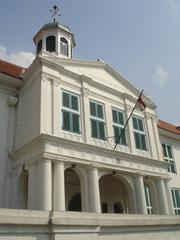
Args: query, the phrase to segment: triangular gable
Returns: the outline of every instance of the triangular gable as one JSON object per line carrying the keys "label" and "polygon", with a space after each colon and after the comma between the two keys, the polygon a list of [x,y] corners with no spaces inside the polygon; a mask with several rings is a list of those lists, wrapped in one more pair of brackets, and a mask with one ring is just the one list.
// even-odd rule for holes
{"label": "triangular gable", "polygon": [[[91,79],[92,79],[92,81],[96,82],[120,92],[132,96],[133,98],[137,98],[139,94],[140,91],[137,89],[130,83],[126,80],[116,71],[107,64],[103,62],[100,61],[94,62],[83,61],[83,60],[59,58],[53,55],[54,54],[45,53],[45,58],[50,61],[57,64],[62,66],[67,70],[76,74],[86,76]],[[145,100],[150,103],[150,104],[155,106],[155,105],[148,97],[144,96]]]}

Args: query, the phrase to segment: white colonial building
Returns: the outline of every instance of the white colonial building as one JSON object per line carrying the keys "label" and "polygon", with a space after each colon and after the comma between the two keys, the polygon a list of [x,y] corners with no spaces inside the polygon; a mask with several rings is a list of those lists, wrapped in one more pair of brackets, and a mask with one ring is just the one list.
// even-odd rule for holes
{"label": "white colonial building", "polygon": [[[13,236],[20,234],[23,239],[63,239],[122,239],[124,233],[129,239],[133,237],[143,239],[147,236],[152,239],[164,239],[168,235],[172,239],[179,239],[180,233],[180,218],[174,214],[178,214],[179,202],[174,207],[171,189],[177,202],[180,193],[174,190],[180,188],[179,176],[171,176],[168,171],[170,156],[164,160],[161,144],[169,152],[167,143],[175,144],[176,148],[174,158],[180,159],[180,151],[179,130],[171,136],[159,126],[161,141],[159,135],[157,124],[156,106],[147,96],[143,96],[147,107],[145,111],[135,110],[122,137],[115,150],[114,149],[117,139],[136,102],[140,92],[106,63],[99,60],[95,62],[73,59],[73,50],[75,43],[74,35],[69,28],[54,22],[43,26],[34,38],[37,54],[35,60],[26,70],[22,68],[0,60],[0,186],[0,207],[9,209],[1,209],[0,215],[0,239],[5,239],[1,236],[8,236],[8,239],[14,239],[9,235],[10,229]],[[27,209],[32,211],[10,210],[10,208],[17,209]],[[19,225],[23,230],[19,231]]]}
{"label": "white colonial building", "polygon": [[168,171],[171,179],[169,182],[172,194],[173,201],[175,214],[180,215],[180,126],[175,126],[166,122],[159,120],[158,127],[160,138],[160,139],[162,146],[164,158],[164,160],[170,164],[168,168]]}

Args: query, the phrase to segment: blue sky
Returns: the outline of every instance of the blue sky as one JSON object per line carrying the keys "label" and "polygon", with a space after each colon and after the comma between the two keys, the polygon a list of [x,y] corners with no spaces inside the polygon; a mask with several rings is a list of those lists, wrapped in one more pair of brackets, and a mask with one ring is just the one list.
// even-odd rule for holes
{"label": "blue sky", "polygon": [[61,23],[69,26],[75,35],[77,45],[74,51],[74,57],[82,59],[95,60],[99,58],[107,62],[125,78],[140,90],[143,89],[153,100],[158,106],[157,110],[159,118],[180,126],[180,0],[63,0],[59,1],[45,0],[32,0],[28,1],[22,0],[0,0],[0,57],[18,64],[28,65],[33,56],[35,50],[33,41],[33,37],[43,24],[52,21],[50,15],[49,11],[55,3],[61,7]]}

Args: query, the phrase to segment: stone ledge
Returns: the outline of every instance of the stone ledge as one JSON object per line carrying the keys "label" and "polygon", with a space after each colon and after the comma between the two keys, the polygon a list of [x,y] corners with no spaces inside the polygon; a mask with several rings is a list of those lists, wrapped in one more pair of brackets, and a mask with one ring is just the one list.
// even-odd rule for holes
{"label": "stone ledge", "polygon": [[94,226],[107,227],[128,226],[154,226],[179,225],[180,227],[180,216],[170,215],[149,215],[127,214],[129,215],[121,214],[122,215],[114,214],[103,214],[89,213],[81,212],[83,213],[67,212],[53,212],[51,220],[53,225],[80,226]]}
{"label": "stone ledge", "polygon": [[149,215],[127,214],[129,215],[121,214],[122,215],[114,214],[101,214],[81,212],[55,212],[30,210],[6,209],[0,209],[0,225],[35,225],[68,226],[72,226],[77,227],[81,226],[88,227],[125,227],[132,226],[136,227],[137,226],[141,227],[146,226],[180,226],[180,216],[170,215]]}
{"label": "stone ledge", "polygon": [[12,209],[0,209],[0,225],[10,224],[13,225],[23,224],[21,225],[47,225],[49,222],[50,211],[40,211],[30,210]]}

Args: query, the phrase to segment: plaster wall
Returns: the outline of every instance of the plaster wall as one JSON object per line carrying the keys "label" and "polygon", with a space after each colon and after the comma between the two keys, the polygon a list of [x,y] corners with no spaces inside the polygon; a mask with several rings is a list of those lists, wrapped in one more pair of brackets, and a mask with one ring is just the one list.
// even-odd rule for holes
{"label": "plaster wall", "polygon": [[165,136],[160,135],[160,139],[162,143],[166,143],[171,145],[172,149],[173,156],[175,161],[177,173],[169,173],[169,174],[171,178],[171,180],[169,182],[170,187],[172,188],[176,188],[180,189],[180,145],[178,140],[170,138],[171,137]]}
{"label": "plaster wall", "polygon": [[0,85],[0,207],[7,207],[8,189],[9,188],[8,183],[8,171],[10,163],[8,156],[8,153],[12,151],[13,147],[14,129],[15,111],[15,107],[8,104],[9,98],[9,97],[14,95],[17,89],[13,88],[9,88],[6,86]]}
{"label": "plaster wall", "polygon": [[40,134],[40,103],[41,105],[40,93],[41,89],[40,88],[40,76],[33,74],[32,74],[31,78],[28,78],[28,77],[24,79],[24,85],[22,89],[20,90],[19,101],[17,108],[16,119],[15,140],[15,149],[17,149],[31,141]]}

